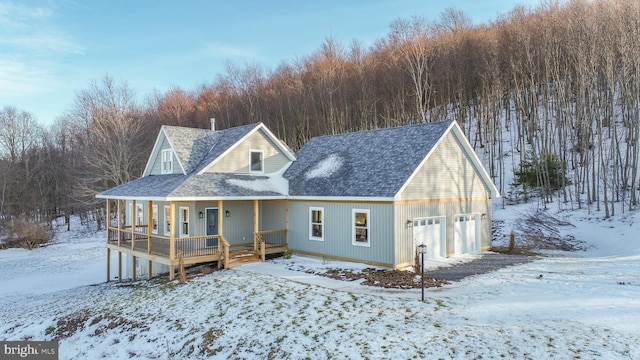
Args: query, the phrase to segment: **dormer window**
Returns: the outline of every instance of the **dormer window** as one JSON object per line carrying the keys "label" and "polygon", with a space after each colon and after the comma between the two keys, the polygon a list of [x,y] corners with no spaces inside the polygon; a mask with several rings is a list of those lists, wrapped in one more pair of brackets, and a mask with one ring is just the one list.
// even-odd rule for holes
{"label": "dormer window", "polygon": [[264,171],[264,162],[263,151],[259,150],[251,150],[250,153],[250,172],[261,173]]}
{"label": "dormer window", "polygon": [[170,149],[164,149],[166,150],[162,150],[162,162],[161,166],[162,166],[161,170],[162,174],[169,174],[173,173],[173,157],[172,150]]}

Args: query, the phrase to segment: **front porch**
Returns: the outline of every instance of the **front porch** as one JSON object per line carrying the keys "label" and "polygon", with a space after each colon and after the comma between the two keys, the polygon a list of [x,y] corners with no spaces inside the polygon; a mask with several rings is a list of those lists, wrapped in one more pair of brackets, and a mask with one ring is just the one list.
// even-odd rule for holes
{"label": "front porch", "polygon": [[[153,262],[169,266],[169,279],[174,280],[176,266],[212,262],[218,262],[218,268],[224,267],[226,269],[239,265],[250,257],[264,262],[267,255],[285,252],[288,248],[288,220],[284,222],[285,228],[265,230],[260,230],[259,201],[253,200],[253,223],[241,222],[254,230],[251,235],[253,242],[245,242],[245,235],[231,242],[225,237],[223,230],[224,216],[222,201],[218,201],[216,209],[216,235],[176,236],[177,221],[167,221],[169,236],[158,235],[158,222],[157,205],[150,201],[145,201],[148,211],[147,224],[137,224],[140,220],[138,216],[130,216],[132,224],[126,224],[126,218],[123,214],[123,200],[116,200],[118,226],[107,226],[107,282],[109,279],[112,250],[118,252],[118,281],[122,280],[122,254],[131,255],[134,264],[138,261],[147,260],[149,278],[153,277]],[[170,201],[168,219],[176,220],[176,204]],[[133,279],[137,279],[136,266],[129,268]],[[111,201],[107,199],[107,213],[111,213]],[[129,208],[137,209],[136,201],[132,201]],[[285,201],[285,220],[287,217],[288,207]],[[203,219],[202,212],[198,218]],[[230,216],[227,210],[226,217]],[[233,260],[236,258],[245,260]]]}

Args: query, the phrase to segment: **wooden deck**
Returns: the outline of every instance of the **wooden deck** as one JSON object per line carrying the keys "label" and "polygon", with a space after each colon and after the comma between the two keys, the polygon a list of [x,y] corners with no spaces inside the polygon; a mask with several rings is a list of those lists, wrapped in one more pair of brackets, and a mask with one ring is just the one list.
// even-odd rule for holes
{"label": "wooden deck", "polygon": [[[108,232],[107,245],[108,249],[131,255],[135,257],[171,266],[170,278],[173,278],[174,269],[181,261],[187,265],[217,261],[219,265],[224,264],[225,268],[229,268],[231,260],[237,257],[252,255],[262,261],[266,260],[266,255],[285,252],[288,248],[286,235],[287,229],[261,231],[254,234],[254,243],[229,244],[223,235],[217,235],[174,238],[145,233],[146,228],[139,228],[134,231],[130,228],[121,228],[109,227]],[[236,260],[235,264],[245,262]]]}

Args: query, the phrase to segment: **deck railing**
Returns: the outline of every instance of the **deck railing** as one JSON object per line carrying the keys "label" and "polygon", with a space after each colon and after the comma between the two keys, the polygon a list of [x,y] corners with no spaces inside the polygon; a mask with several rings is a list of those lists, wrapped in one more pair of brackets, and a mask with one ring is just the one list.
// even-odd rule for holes
{"label": "deck railing", "polygon": [[278,229],[276,230],[269,230],[259,231],[258,233],[260,236],[268,246],[287,246],[287,229]]}
{"label": "deck railing", "polygon": [[[109,244],[115,245],[169,258],[170,256],[170,237],[155,235],[148,236],[146,232],[138,231],[132,234],[130,226],[119,229],[116,227],[109,227],[107,240]],[[181,252],[183,258],[214,255],[220,253],[220,249],[219,240],[221,236],[216,235],[210,236],[200,236],[177,238],[174,239],[175,245],[174,255],[170,257],[176,259]],[[132,248],[132,236],[133,235],[135,240]]]}
{"label": "deck railing", "polygon": [[181,251],[183,258],[192,257],[212,255],[219,253],[219,235],[210,235],[208,236],[198,236],[178,238],[175,239],[175,253],[174,255],[176,258]]}

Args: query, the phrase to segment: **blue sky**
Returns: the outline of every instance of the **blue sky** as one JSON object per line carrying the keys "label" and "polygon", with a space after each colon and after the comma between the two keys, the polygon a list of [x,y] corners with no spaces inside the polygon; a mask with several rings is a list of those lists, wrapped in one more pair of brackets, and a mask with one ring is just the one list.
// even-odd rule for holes
{"label": "blue sky", "polygon": [[42,124],[49,125],[72,106],[76,93],[108,74],[118,81],[125,81],[134,91],[141,102],[155,91],[163,92],[174,85],[189,91],[211,81],[224,72],[227,61],[241,66],[247,63],[256,62],[271,70],[283,62],[310,55],[330,36],[346,46],[356,39],[367,48],[388,33],[390,23],[399,18],[409,19],[413,14],[435,20],[446,7],[460,8],[477,23],[493,20],[500,14],[505,14],[518,4],[529,6],[538,4],[533,0],[452,0],[448,1],[408,0],[241,1],[205,1],[201,0],[179,1],[72,0],[12,1],[0,0],[0,108],[9,105],[33,113]]}

